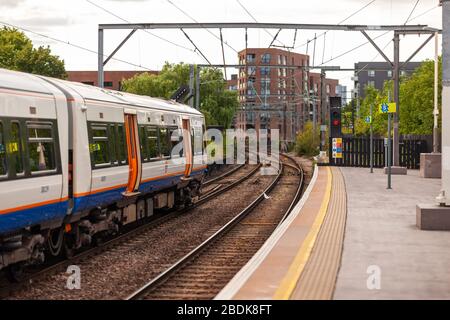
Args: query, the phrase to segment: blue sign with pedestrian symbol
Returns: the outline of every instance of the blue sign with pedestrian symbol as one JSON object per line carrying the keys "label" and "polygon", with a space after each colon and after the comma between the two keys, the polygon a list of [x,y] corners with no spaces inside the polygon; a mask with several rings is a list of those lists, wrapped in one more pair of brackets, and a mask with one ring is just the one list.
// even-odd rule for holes
{"label": "blue sign with pedestrian symbol", "polygon": [[397,108],[396,107],[396,103],[384,103],[380,105],[379,108],[380,113],[395,113]]}

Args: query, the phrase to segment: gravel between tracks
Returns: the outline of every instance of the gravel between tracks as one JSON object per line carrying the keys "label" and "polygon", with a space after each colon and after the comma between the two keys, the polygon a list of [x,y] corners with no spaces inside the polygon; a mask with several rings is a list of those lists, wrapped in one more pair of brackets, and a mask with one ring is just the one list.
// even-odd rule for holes
{"label": "gravel between tracks", "polygon": [[272,233],[292,201],[299,181],[299,177],[296,171],[286,166],[281,178],[270,194],[270,198],[257,205],[255,209],[229,232],[212,244],[200,254],[165,282],[158,286],[155,290],[146,295],[144,299],[212,299],[247,262],[258,250]]}
{"label": "gravel between tracks", "polygon": [[69,274],[63,273],[51,274],[30,284],[25,288],[15,293],[8,299],[120,299],[125,297],[150,279],[154,277],[179,259],[206,239],[232,218],[235,214],[245,208],[269,183],[274,178],[257,174],[224,194],[176,218],[169,221],[95,256],[78,262],[81,272],[81,290],[68,290],[66,285]]}

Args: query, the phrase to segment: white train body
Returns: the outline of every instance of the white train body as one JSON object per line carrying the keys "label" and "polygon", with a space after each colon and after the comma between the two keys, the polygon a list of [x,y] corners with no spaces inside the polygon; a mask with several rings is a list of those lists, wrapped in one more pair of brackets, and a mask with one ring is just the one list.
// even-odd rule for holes
{"label": "white train body", "polygon": [[198,191],[206,166],[206,156],[203,145],[203,135],[205,128],[203,115],[195,109],[179,103],[102,89],[87,85],[0,69],[0,268],[21,263],[41,262],[47,249],[56,256],[63,249],[69,250],[78,248],[100,234],[115,232],[121,226],[152,215],[155,208],[169,208],[189,201]]}

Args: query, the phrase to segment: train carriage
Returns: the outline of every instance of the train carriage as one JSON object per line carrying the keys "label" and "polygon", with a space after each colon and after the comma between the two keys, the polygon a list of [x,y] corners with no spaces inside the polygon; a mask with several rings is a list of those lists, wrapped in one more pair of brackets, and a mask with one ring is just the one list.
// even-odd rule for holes
{"label": "train carriage", "polygon": [[153,209],[166,208],[187,204],[197,195],[206,166],[203,138],[205,127],[203,115],[196,110],[180,103],[108,90],[82,84],[0,69],[0,268],[44,261],[44,254],[58,255],[63,250],[70,252],[104,235],[117,232],[122,226],[153,215]]}

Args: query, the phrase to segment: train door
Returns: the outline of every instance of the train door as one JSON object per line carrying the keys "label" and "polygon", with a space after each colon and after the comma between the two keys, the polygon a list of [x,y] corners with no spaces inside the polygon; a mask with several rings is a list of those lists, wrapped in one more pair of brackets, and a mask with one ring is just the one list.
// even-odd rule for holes
{"label": "train door", "polygon": [[184,118],[182,119],[183,139],[183,143],[184,153],[186,160],[185,171],[184,173],[185,177],[189,177],[191,175],[193,162],[192,144],[191,141],[191,132],[190,119],[188,118]]}
{"label": "train door", "polygon": [[[191,117],[191,137],[192,141],[191,146],[192,144],[193,164],[194,164],[192,170],[196,172],[201,169],[205,168],[206,158],[206,152],[204,155],[204,142],[203,137],[204,131],[204,123],[202,117]],[[222,153],[222,150],[215,150],[218,152]]]}
{"label": "train door", "polygon": [[125,195],[130,195],[135,194],[138,190],[141,180],[142,172],[142,168],[140,152],[140,146],[139,141],[137,119],[137,115],[135,110],[125,110],[125,123],[126,141],[128,154],[129,172],[128,181],[126,189]]}

